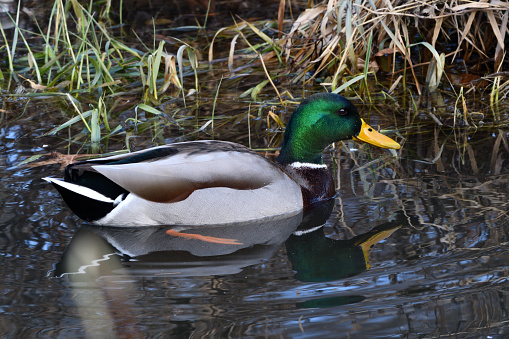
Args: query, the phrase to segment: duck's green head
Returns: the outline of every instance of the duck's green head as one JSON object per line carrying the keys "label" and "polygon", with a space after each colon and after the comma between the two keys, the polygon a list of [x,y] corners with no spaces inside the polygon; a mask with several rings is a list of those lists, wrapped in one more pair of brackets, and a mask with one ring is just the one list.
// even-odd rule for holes
{"label": "duck's green head", "polygon": [[287,125],[281,150],[277,160],[281,164],[285,165],[294,162],[322,164],[322,150],[334,142],[347,139],[353,139],[370,143],[383,148],[399,149],[400,145],[393,140],[377,132],[363,121],[354,105],[348,100],[340,95],[331,93],[322,93],[312,95],[304,100],[296,109]]}

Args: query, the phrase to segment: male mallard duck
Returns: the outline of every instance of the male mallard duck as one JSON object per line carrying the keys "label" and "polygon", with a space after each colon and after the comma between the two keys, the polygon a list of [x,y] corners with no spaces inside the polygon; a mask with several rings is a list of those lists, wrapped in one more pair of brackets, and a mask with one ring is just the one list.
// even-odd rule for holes
{"label": "male mallard duck", "polygon": [[66,166],[64,179],[44,178],[55,186],[67,204],[80,218],[97,225],[126,226],[171,225],[201,225],[220,224],[258,219],[286,214],[296,214],[317,203],[332,198],[335,193],[333,179],[322,159],[322,150],[333,142],[352,138],[385,148],[399,149],[400,145],[393,140],[375,131],[363,121],[354,105],[348,99],[336,94],[324,93],[310,96],[299,105],[287,125],[281,150],[275,164],[253,151],[239,144],[223,141],[197,141],[176,143],[127,154],[79,162]]}

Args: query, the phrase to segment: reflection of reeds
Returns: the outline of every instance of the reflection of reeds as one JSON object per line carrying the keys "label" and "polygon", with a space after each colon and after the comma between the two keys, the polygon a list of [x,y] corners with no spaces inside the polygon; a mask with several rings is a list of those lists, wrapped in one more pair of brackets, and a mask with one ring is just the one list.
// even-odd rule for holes
{"label": "reflection of reeds", "polygon": [[[336,199],[335,217],[328,220],[338,237],[350,238],[371,228],[382,220],[393,218],[396,211],[411,217],[417,217],[418,221],[403,228],[411,227],[412,237],[408,247],[418,252],[405,255],[433,256],[434,251],[446,252],[464,249],[477,250],[505,245],[509,239],[505,228],[509,223],[509,205],[507,190],[509,186],[509,135],[507,129],[500,129],[495,133],[478,131],[475,140],[470,139],[471,134],[467,128],[438,127],[434,129],[414,128],[406,142],[400,157],[391,157],[388,151],[365,146],[363,151],[350,151],[359,146],[348,141],[342,145],[340,151],[332,153],[335,166],[339,168],[336,174],[340,197]],[[353,206],[358,201],[360,206]]]}

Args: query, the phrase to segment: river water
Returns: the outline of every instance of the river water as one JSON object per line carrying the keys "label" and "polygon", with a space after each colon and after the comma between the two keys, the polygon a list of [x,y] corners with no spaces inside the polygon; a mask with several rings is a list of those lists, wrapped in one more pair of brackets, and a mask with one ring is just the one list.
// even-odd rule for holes
{"label": "river water", "polygon": [[[31,100],[28,106],[14,102],[0,126],[0,254],[2,263],[0,285],[0,332],[3,337],[240,337],[406,338],[451,336],[509,338],[508,232],[509,228],[509,169],[508,128],[498,123],[497,128],[445,127],[430,122],[425,110],[412,114],[414,121],[410,129],[400,129],[411,114],[397,113],[391,119],[376,113],[394,109],[382,101],[373,106],[357,103],[362,114],[373,124],[389,129],[399,128],[399,134],[390,134],[404,145],[397,154],[348,141],[326,152],[327,162],[336,175],[339,194],[333,201],[306,214],[275,220],[215,227],[207,230],[187,229],[187,233],[238,240],[236,244],[219,244],[197,239],[184,239],[166,234],[167,227],[136,229],[99,228],[85,224],[70,212],[54,189],[40,178],[62,175],[60,164],[51,164],[51,154],[32,167],[19,164],[34,155],[52,152],[87,153],[74,138],[72,143],[67,135],[79,133],[76,128],[57,136],[43,136],[45,132],[66,120],[59,105],[51,100]],[[263,148],[278,131],[264,128],[263,118],[250,121],[253,133],[246,135],[247,119],[236,118],[213,136]],[[168,125],[162,128],[164,137],[154,138],[154,133],[140,134],[135,144],[138,149],[158,143],[182,140],[177,129]],[[222,104],[246,113],[245,104],[226,97]],[[124,148],[123,134],[110,143],[109,150]],[[211,133],[200,133],[186,139],[211,137]],[[287,119],[290,109],[279,112]]]}

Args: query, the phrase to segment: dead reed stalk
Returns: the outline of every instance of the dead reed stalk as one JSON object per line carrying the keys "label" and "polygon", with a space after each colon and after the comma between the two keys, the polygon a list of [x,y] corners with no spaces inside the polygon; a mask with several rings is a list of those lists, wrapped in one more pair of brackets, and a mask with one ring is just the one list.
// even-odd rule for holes
{"label": "dead reed stalk", "polygon": [[[444,67],[444,60],[450,64],[460,57],[465,63],[486,62],[491,66],[483,71],[492,72],[501,71],[508,62],[505,46],[509,13],[509,2],[496,0],[489,1],[437,0],[412,1],[404,0],[360,0],[354,1],[326,0],[315,6],[306,10],[294,21],[288,34],[280,41],[286,61],[291,63],[297,72],[294,82],[300,81],[310,70],[313,74],[307,81],[325,73],[331,76],[329,80],[333,90],[337,87],[342,76],[360,74],[367,65],[370,71],[381,69],[390,72],[395,72],[395,59],[399,56],[410,70],[418,92],[422,91],[415,70],[415,62],[436,67],[437,70],[428,71],[428,87],[437,86]],[[445,59],[445,52],[451,50],[455,51]],[[373,33],[372,46],[368,45]]]}

